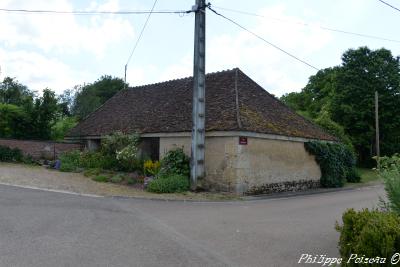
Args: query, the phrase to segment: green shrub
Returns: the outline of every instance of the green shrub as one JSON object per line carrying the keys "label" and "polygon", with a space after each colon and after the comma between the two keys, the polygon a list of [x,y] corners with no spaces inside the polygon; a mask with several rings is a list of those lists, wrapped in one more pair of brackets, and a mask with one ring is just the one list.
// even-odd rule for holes
{"label": "green shrub", "polygon": [[74,172],[76,171],[78,167],[72,163],[70,162],[64,162],[63,164],[62,162],[59,170],[62,172]]}
{"label": "green shrub", "polygon": [[143,163],[138,154],[138,146],[140,142],[140,136],[137,134],[126,134],[119,132],[117,132],[112,134],[105,137],[102,141],[101,146],[101,153],[113,162],[106,168],[117,169],[123,171],[127,171],[142,170]]}
{"label": "green shrub", "polygon": [[122,174],[118,174],[116,175],[115,175],[110,178],[110,182],[115,183],[120,183],[124,180],[124,176]]}
{"label": "green shrub", "polygon": [[109,178],[107,176],[103,175],[98,175],[96,176],[91,179],[97,182],[108,182],[109,180]]}
{"label": "green shrub", "polygon": [[60,155],[61,166],[60,167],[60,171],[68,172],[73,171],[80,167],[80,160],[81,154],[80,156],[80,151],[76,150],[68,152],[67,152]]}
{"label": "green shrub", "polygon": [[22,162],[24,157],[20,149],[16,148],[11,148],[4,146],[0,146],[0,163],[1,161],[6,162]]}
{"label": "green shrub", "polygon": [[[341,226],[336,223],[336,230],[340,232],[339,249],[341,256],[343,259],[341,266],[391,266],[390,259],[393,255],[395,253],[400,251],[400,217],[395,215],[394,213],[382,212],[375,210],[370,211],[366,209],[357,212],[352,209],[348,209],[342,216],[343,221],[343,225]],[[366,258],[382,257],[387,259],[386,264],[375,264],[377,265],[355,263],[354,260],[349,260],[351,254],[357,254]]]}
{"label": "green shrub", "polygon": [[177,148],[179,149],[172,150],[168,152],[167,153],[161,161],[161,168],[160,173],[167,174],[167,175],[176,174],[181,175],[185,177],[189,177],[190,173],[190,161],[189,157],[185,154],[182,148]]}
{"label": "green shrub", "polygon": [[361,182],[361,175],[356,168],[349,168],[346,174],[346,178],[347,182],[353,183],[357,183]]}
{"label": "green shrub", "polygon": [[351,150],[344,145],[340,143],[332,143],[317,141],[313,141],[304,143],[305,147],[307,151],[315,156],[316,160],[320,167],[321,171],[321,185],[324,187],[342,187],[346,180],[354,182],[359,182],[361,178],[357,173],[355,169],[355,164],[356,162],[355,157]]}
{"label": "green shrub", "polygon": [[122,150],[126,147],[130,145],[136,146],[140,143],[140,139],[139,135],[135,134],[125,134],[121,132],[116,132],[112,134],[105,136],[101,143],[101,150],[103,154],[108,155],[116,155],[117,151],[121,151]]}
{"label": "green shrub", "polygon": [[96,168],[112,170],[113,169],[118,169],[118,163],[114,156],[108,155],[103,155],[102,153],[98,152],[84,152],[81,154],[80,161],[80,167],[87,168]]}
{"label": "green shrub", "polygon": [[379,163],[380,161],[380,167],[378,171],[380,177],[382,177],[385,185],[385,189],[389,203],[388,204],[389,209],[396,213],[400,216],[400,157],[397,153],[391,157],[384,157],[380,158]]}
{"label": "green shrub", "polygon": [[171,174],[173,175],[163,177],[163,176],[157,178],[150,182],[147,188],[148,191],[156,193],[172,193],[188,191],[189,189],[189,179],[185,176],[177,174]]}

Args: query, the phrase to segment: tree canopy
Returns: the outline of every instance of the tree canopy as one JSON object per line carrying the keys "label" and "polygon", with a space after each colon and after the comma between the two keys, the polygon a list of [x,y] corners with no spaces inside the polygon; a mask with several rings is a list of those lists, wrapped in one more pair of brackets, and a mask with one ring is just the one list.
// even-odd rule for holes
{"label": "tree canopy", "polygon": [[93,83],[82,85],[76,87],[76,91],[75,97],[72,104],[72,114],[76,116],[80,121],[96,109],[116,93],[124,88],[127,84],[120,78],[113,77],[108,75],[104,75],[97,80]]}
{"label": "tree canopy", "polygon": [[[371,50],[365,46],[357,49],[349,49],[342,55],[342,65],[321,70],[315,75],[311,76],[307,85],[301,92],[283,95],[281,100],[300,113],[318,122],[330,120],[344,130],[344,135],[338,137],[345,141],[348,137],[358,154],[360,162],[367,165],[372,163],[372,158],[375,154],[375,132],[374,95],[376,90],[379,95],[379,110],[381,145],[382,154],[389,155],[400,151],[400,116],[398,116],[400,109],[400,72],[399,57],[394,57],[390,51],[386,49]],[[328,126],[318,123],[323,127],[329,130]]]}

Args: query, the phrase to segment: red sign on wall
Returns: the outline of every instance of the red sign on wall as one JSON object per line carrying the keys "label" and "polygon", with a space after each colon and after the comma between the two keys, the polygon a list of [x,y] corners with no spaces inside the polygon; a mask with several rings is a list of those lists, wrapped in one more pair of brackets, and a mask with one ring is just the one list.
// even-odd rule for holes
{"label": "red sign on wall", "polygon": [[247,145],[248,144],[248,140],[247,137],[241,136],[239,138],[239,144],[242,145]]}

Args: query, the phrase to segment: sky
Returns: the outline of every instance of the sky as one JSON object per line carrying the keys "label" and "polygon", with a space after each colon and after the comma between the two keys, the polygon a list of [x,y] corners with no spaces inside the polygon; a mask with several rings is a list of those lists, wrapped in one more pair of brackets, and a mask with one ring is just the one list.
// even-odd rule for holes
{"label": "sky", "polygon": [[[105,15],[37,14],[0,11],[0,80],[7,76],[13,77],[33,90],[40,91],[47,87],[60,94],[63,90],[72,88],[76,85],[93,82],[105,74],[123,78],[125,65],[148,15]],[[372,49],[387,48],[396,56],[400,55],[400,13],[377,0],[255,0],[248,1],[228,0],[210,0],[214,9],[267,40],[319,69],[335,66],[341,64],[341,56],[347,49],[367,46]],[[214,72],[238,67],[269,92],[277,96],[302,89],[307,83],[309,77],[315,74],[316,70],[292,58],[208,10],[206,14],[206,72]],[[130,86],[153,83],[190,76],[193,71],[193,51],[194,13],[182,15],[176,14],[153,14],[128,65],[127,80]],[[108,0],[96,1],[74,0],[0,0],[0,9],[19,9],[71,11],[93,11],[150,10],[154,0]],[[154,10],[190,10],[195,0],[158,0]],[[326,27],[397,40],[398,42],[373,39],[324,30],[320,27]],[[225,8],[258,14],[262,16],[251,16],[230,11]],[[400,2],[396,0],[385,0],[391,4],[400,8]]]}

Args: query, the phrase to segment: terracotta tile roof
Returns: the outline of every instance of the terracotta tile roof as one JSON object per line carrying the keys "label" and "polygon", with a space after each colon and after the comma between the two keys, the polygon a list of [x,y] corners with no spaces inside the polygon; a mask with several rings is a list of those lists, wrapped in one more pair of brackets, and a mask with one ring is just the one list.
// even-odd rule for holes
{"label": "terracotta tile roof", "polygon": [[[332,136],[328,134],[320,128],[291,110],[238,69],[206,74],[206,131],[247,131],[288,136],[328,140],[337,140]],[[130,88],[119,92],[81,122],[67,134],[68,137],[91,136],[107,135],[115,131],[147,133],[190,132],[192,127],[192,97],[193,77]],[[239,112],[237,112],[236,97],[236,87],[237,89]]]}

